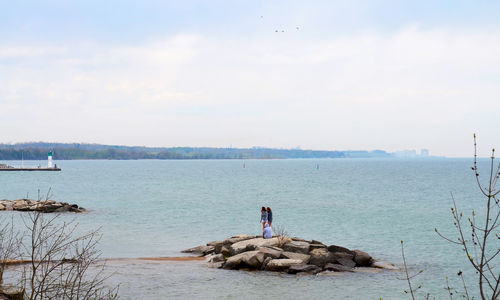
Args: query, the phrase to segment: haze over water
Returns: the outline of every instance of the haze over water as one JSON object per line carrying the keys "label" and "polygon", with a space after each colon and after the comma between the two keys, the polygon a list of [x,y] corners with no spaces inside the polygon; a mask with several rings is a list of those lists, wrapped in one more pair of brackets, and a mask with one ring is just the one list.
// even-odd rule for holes
{"label": "haze over water", "polygon": [[[17,199],[28,195],[34,199],[39,188],[43,194],[51,187],[54,200],[76,203],[91,211],[83,214],[63,214],[65,221],[74,218],[82,231],[101,228],[103,236],[100,246],[104,258],[127,258],[169,256],[180,256],[181,250],[238,234],[260,234],[260,206],[271,206],[274,213],[274,225],[284,226],[291,235],[366,251],[376,258],[401,265],[400,239],[406,241],[406,253],[411,271],[425,270],[416,281],[438,298],[445,295],[445,275],[458,287],[456,272],[460,269],[469,270],[460,250],[434,234],[434,226],[446,233],[454,233],[450,210],[451,204],[450,192],[454,193],[459,207],[467,213],[483,204],[470,169],[472,159],[431,159],[409,160],[387,159],[329,159],[321,160],[297,159],[292,160],[207,160],[71,161],[58,161],[62,172],[0,172],[0,198]],[[150,299],[175,298],[244,298],[253,299],[272,296],[347,299],[405,299],[406,282],[396,279],[402,274],[391,272],[376,274],[349,274],[342,277],[296,276],[209,269],[201,262],[121,262],[109,264],[116,273],[111,282],[121,282],[121,293],[124,299],[143,297]],[[2,216],[14,215],[17,222],[21,214],[2,212]],[[466,279],[472,282],[473,278],[468,273]]]}

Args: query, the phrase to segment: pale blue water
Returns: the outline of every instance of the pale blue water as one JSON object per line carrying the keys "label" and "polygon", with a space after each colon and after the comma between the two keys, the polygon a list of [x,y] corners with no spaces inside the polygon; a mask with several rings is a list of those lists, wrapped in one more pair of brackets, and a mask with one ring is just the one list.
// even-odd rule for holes
{"label": "pale blue water", "polygon": [[[454,193],[458,205],[467,212],[483,203],[475,184],[470,159],[385,160],[367,159],[341,159],[305,160],[246,160],[244,169],[242,160],[137,161],[57,161],[63,172],[0,172],[0,198],[15,199],[27,196],[36,197],[38,188],[44,193],[51,187],[54,200],[76,203],[90,210],[87,214],[65,214],[63,219],[75,218],[83,231],[102,227],[103,238],[100,245],[104,258],[178,256],[180,250],[241,233],[260,234],[260,206],[272,206],[275,225],[283,225],[292,236],[321,240],[325,243],[361,249],[380,259],[401,265],[400,239],[406,240],[406,253],[411,269],[424,269],[424,273],[415,281],[424,285],[423,290],[430,292],[439,299],[444,296],[445,276],[450,276],[453,284],[458,287],[456,271],[467,266],[460,249],[440,239],[434,232],[434,226],[449,234],[454,232],[450,211],[451,203],[450,192]],[[112,282],[121,282],[121,293],[124,299],[203,298],[291,298],[302,297],[314,299],[405,299],[406,282],[396,279],[402,275],[391,271],[378,274],[352,274],[342,277],[301,277],[210,269],[198,262],[170,262],[166,263],[116,263],[109,267],[116,272]],[[13,214],[18,219],[20,214],[3,212],[4,216]],[[476,280],[469,274],[468,281]]]}

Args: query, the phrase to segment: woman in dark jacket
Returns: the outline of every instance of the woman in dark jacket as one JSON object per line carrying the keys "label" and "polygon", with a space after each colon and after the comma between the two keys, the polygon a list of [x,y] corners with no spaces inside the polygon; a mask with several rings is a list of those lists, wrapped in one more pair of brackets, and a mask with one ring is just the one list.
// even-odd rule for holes
{"label": "woman in dark jacket", "polygon": [[267,212],[268,218],[267,216],[269,226],[271,227],[272,225],[272,211],[270,207],[267,207]]}

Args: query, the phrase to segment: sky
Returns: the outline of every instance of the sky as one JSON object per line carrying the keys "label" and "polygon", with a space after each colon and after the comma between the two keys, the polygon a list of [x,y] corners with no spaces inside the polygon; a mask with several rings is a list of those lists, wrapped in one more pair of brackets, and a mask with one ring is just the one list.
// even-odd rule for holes
{"label": "sky", "polygon": [[479,155],[487,155],[492,147],[500,145],[500,1],[237,1],[158,1],[154,0],[130,1],[8,1],[0,0],[0,143],[36,141],[92,143],[145,146],[269,147],[326,150],[376,150],[429,149],[432,155],[469,158],[473,153],[473,132],[478,134]]}

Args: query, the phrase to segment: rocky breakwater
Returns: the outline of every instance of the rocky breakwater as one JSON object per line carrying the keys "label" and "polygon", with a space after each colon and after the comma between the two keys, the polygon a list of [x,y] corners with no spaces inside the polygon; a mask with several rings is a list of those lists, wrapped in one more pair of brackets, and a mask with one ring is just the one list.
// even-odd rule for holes
{"label": "rocky breakwater", "polygon": [[308,241],[303,239],[278,236],[268,239],[264,239],[260,236],[238,235],[224,240],[211,242],[205,245],[184,250],[183,253],[190,253],[205,256],[210,266],[226,269],[249,269],[284,272],[291,274],[310,274],[340,272],[362,272],[377,273],[383,269],[398,270],[395,266],[385,262],[375,260],[366,252],[359,250],[352,250],[334,245],[326,245],[317,240]]}
{"label": "rocky breakwater", "polygon": [[80,207],[76,204],[71,204],[64,202],[58,202],[53,200],[41,201],[33,200],[29,199],[25,199],[9,200],[5,199],[0,201],[0,211],[33,211],[45,213],[75,212],[78,213],[86,211],[83,207]]}

